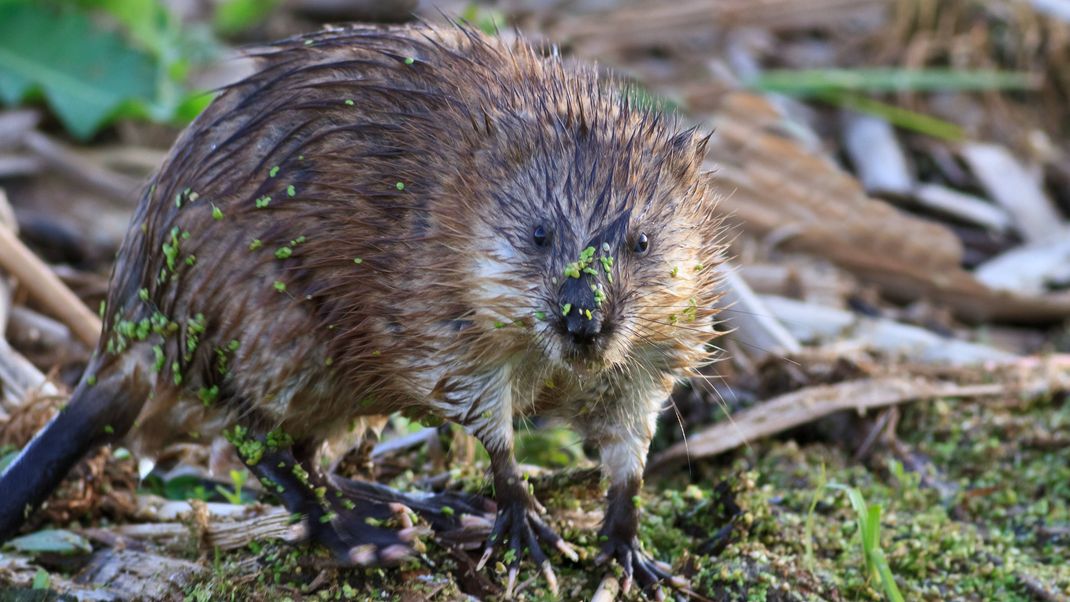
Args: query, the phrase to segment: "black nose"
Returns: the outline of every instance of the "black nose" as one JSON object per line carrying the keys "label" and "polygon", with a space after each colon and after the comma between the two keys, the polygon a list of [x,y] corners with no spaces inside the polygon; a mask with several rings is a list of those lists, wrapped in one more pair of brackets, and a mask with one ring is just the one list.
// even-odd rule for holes
{"label": "black nose", "polygon": [[593,314],[588,319],[586,311],[573,309],[564,319],[567,332],[571,340],[577,345],[584,346],[593,343],[602,330],[602,324],[601,319],[597,314]]}

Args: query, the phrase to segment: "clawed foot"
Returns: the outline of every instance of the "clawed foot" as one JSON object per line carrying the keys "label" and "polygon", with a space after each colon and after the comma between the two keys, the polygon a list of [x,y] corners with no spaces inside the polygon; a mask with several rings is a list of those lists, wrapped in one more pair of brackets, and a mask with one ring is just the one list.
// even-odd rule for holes
{"label": "clawed foot", "polygon": [[574,549],[550,528],[539,516],[535,508],[519,501],[505,504],[499,508],[495,522],[487,542],[485,551],[477,566],[477,570],[481,570],[503,539],[508,538],[508,548],[504,556],[508,565],[509,573],[505,594],[506,599],[511,597],[518,575],[520,561],[526,548],[530,553],[532,561],[540,567],[552,593],[558,596],[558,586],[556,576],[548,558],[539,543],[556,548],[561,554],[573,561],[578,561],[578,556]]}
{"label": "clawed foot", "polygon": [[670,565],[653,559],[641,550],[638,540],[625,541],[611,537],[602,544],[602,550],[595,562],[601,564],[614,559],[623,571],[621,590],[625,593],[630,592],[633,582],[637,581],[641,589],[648,595],[659,601],[665,599],[665,593],[660,586],[663,582],[676,589],[685,589],[688,585],[687,580],[672,575]]}
{"label": "clawed foot", "polygon": [[310,539],[328,549],[342,566],[394,566],[399,565],[414,554],[412,544],[417,533],[409,516],[410,510],[401,504],[375,504],[363,502],[350,508],[342,503],[331,505],[332,510],[314,512],[305,518]]}

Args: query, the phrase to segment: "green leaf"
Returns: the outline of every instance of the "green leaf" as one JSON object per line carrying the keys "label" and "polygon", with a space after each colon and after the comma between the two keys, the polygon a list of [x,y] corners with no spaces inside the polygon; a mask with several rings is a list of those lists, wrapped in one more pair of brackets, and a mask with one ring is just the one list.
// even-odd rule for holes
{"label": "green leaf", "polygon": [[0,99],[9,104],[19,102],[31,95],[39,93],[71,133],[82,139],[89,138],[112,117],[124,108],[151,104],[155,95],[158,74],[156,65],[150,56],[128,47],[117,34],[94,27],[85,15],[69,11],[55,12],[36,5],[0,5]]}
{"label": "green leaf", "polygon": [[17,551],[32,554],[52,553],[69,555],[92,552],[92,548],[88,541],[79,535],[66,530],[54,530],[46,529],[10,540],[6,545]]}
{"label": "green leaf", "polygon": [[280,0],[225,0],[217,5],[213,19],[213,27],[222,34],[231,35],[239,33],[261,23],[278,4]]}
{"label": "green leaf", "polygon": [[826,93],[816,94],[814,98],[842,107],[880,117],[894,126],[954,142],[963,139],[965,134],[961,127],[953,123],[925,114],[906,109],[846,91],[830,91]]}
{"label": "green leaf", "polygon": [[50,574],[42,568],[39,568],[35,573],[32,585],[32,589],[37,590],[47,590],[50,586]]}

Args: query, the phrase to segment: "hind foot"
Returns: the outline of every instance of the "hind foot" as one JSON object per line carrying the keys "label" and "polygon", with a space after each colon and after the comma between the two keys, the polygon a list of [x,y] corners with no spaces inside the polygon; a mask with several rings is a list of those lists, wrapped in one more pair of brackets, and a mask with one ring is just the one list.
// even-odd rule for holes
{"label": "hind foot", "polygon": [[[414,554],[413,544],[417,533],[409,516],[410,511],[403,503],[347,493],[333,484],[320,473],[314,461],[315,445],[308,441],[285,447],[278,444],[280,438],[267,435],[246,437],[246,430],[238,444],[239,453],[248,468],[256,475],[267,490],[276,494],[290,512],[301,517],[303,524],[303,539],[320,544],[329,550],[341,566],[397,565]],[[257,453],[242,454],[243,448]]]}
{"label": "hind foot", "polygon": [[409,509],[399,504],[382,504],[363,501],[358,504],[353,502],[347,497],[342,497],[332,510],[325,511],[322,507],[304,518],[310,541],[317,543],[328,549],[341,566],[396,566],[416,554],[413,545],[417,532],[409,517]]}

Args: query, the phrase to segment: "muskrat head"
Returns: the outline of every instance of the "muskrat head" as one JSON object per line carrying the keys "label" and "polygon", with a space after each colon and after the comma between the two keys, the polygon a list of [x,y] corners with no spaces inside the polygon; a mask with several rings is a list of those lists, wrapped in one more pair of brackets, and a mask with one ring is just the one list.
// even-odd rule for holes
{"label": "muskrat head", "polygon": [[486,198],[473,199],[472,240],[473,305],[492,322],[503,349],[519,346],[536,351],[556,365],[584,374],[634,364],[646,370],[675,370],[696,364],[712,334],[711,307],[716,298],[716,265],[720,259],[720,221],[713,215],[714,201],[699,170],[706,143],[692,132],[674,133],[666,119],[615,105],[612,111],[585,120],[561,115],[534,121],[530,115],[497,121],[492,144],[474,155],[479,168],[468,189]]}

